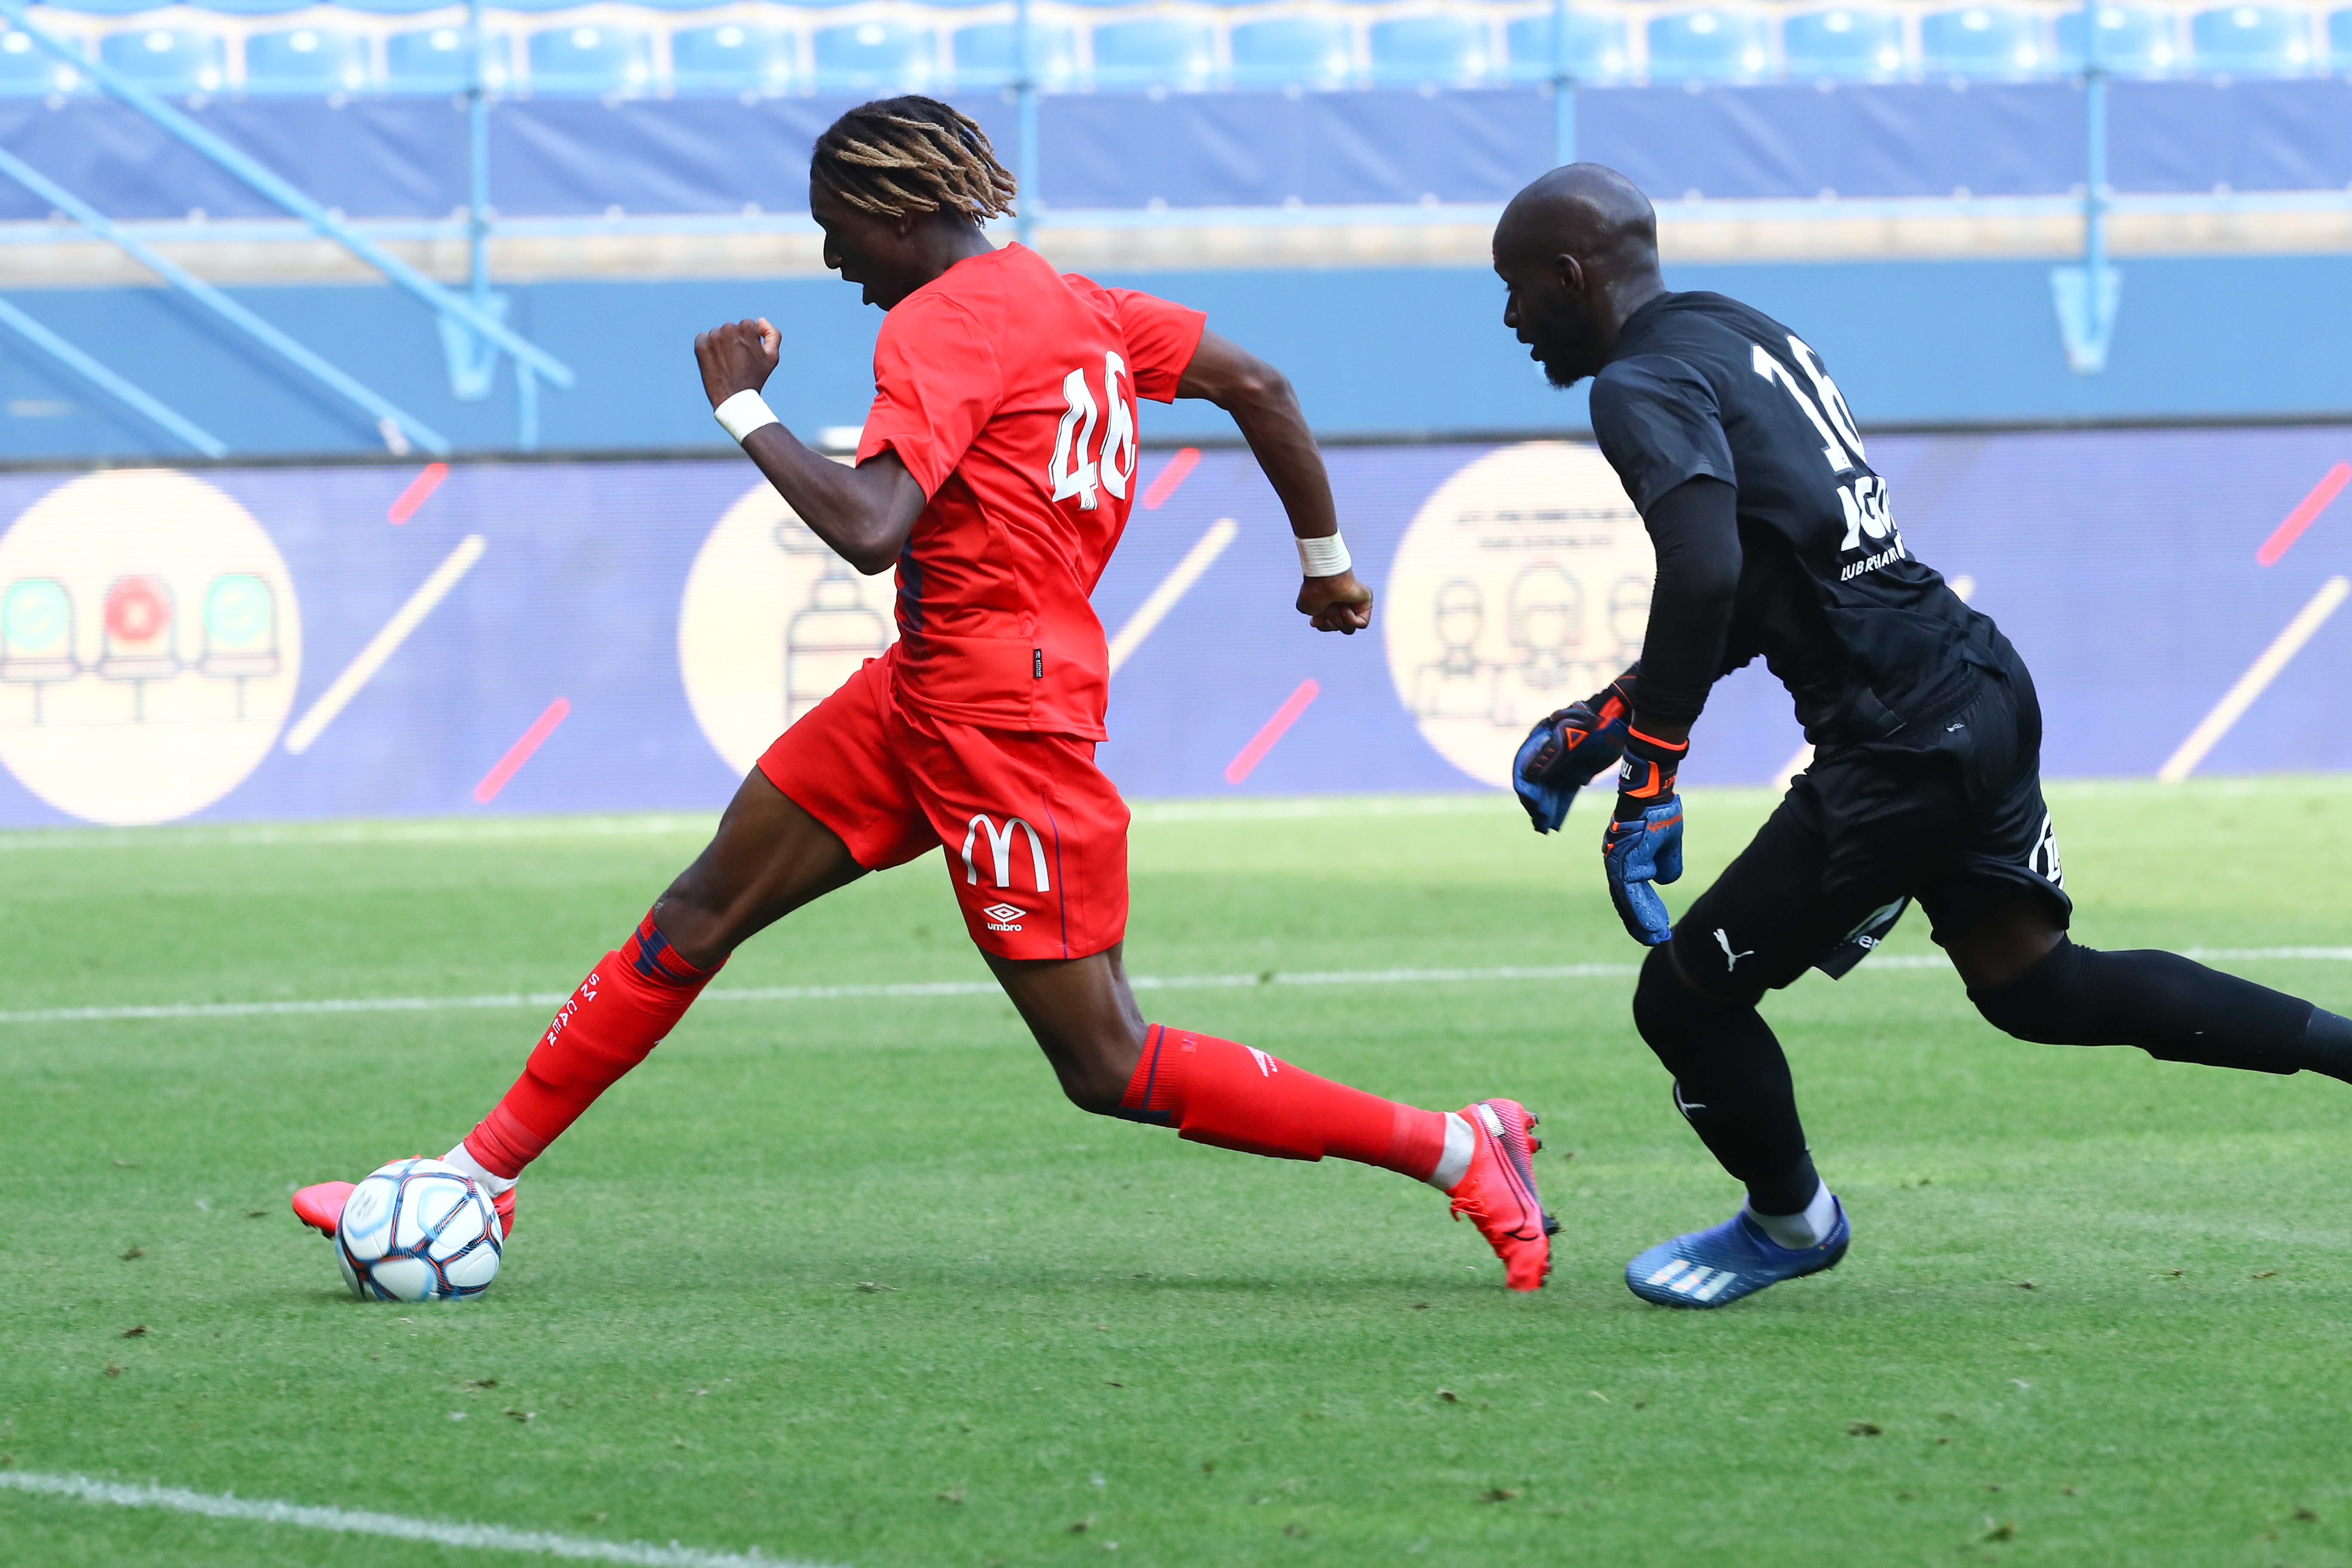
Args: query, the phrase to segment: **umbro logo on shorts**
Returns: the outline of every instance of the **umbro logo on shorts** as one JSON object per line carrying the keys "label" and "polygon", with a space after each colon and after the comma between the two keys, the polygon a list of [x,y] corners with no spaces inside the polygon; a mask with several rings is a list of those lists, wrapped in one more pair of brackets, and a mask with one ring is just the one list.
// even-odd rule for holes
{"label": "umbro logo on shorts", "polygon": [[980,912],[987,918],[989,930],[1017,931],[1023,928],[1017,922],[1027,911],[1005,902],[999,902],[983,908]]}

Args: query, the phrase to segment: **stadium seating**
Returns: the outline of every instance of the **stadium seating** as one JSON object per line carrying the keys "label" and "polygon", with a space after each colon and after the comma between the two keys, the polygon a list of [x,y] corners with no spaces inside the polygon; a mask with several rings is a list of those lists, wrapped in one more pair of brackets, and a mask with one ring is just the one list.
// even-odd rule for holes
{"label": "stadium seating", "polygon": [[2305,15],[2275,5],[2242,5],[2198,13],[2190,20],[2191,63],[2196,70],[2258,75],[2297,75],[2309,68],[2313,58]]}
{"label": "stadium seating", "polygon": [[[1022,75],[1013,68],[1017,51],[1013,21],[977,21],[967,28],[959,28],[947,43],[957,87],[1011,87]],[[1077,86],[1077,29],[1030,16],[1030,80],[1050,91],[1067,91]]]}
{"label": "stadium seating", "polygon": [[1653,81],[1744,81],[1760,79],[1771,68],[1769,24],[1762,13],[1722,7],[1712,7],[1657,16],[1647,24],[1648,73]]}
{"label": "stadium seating", "polygon": [[306,26],[255,33],[246,37],[244,88],[248,93],[276,95],[327,95],[362,91],[371,85],[374,76],[369,36],[356,30]]}
{"label": "stadium seating", "polygon": [[100,40],[100,60],[152,92],[175,95],[215,92],[226,87],[227,79],[226,38],[217,32],[177,26],[141,27],[108,35]]}
{"label": "stadium seating", "polygon": [[1093,79],[1097,86],[1115,89],[1160,88],[1196,89],[1213,86],[1218,75],[1216,29],[1206,16],[1171,15],[1105,23],[1092,29]]}
{"label": "stadium seating", "polygon": [[[1014,27],[1007,0],[502,0],[489,11],[488,86],[551,94],[940,91],[1003,89],[1025,76],[1047,90],[1342,89],[1364,85],[1431,88],[1547,82],[1554,73],[1551,11],[1535,0],[1043,0],[1031,21],[1029,70],[1016,69]],[[1892,0],[1575,0],[1569,10],[1566,68],[1582,82],[1884,81],[1906,77],[2029,79],[2080,71],[2084,10],[2063,0],[1951,5],[1916,13]],[[146,0],[54,0],[91,54],[148,87],[171,94],[241,91],[277,97],[462,91],[467,79],[463,26],[428,0],[202,0],[166,6]],[[2352,5],[2338,0],[2101,0],[2100,64],[2117,76],[2222,74],[2252,79],[2352,70]],[[92,90],[90,80],[0,24],[0,98]]]}
{"label": "stadium seating", "polygon": [[1368,30],[1370,78],[1377,84],[1393,86],[1470,86],[1481,82],[1495,67],[1491,24],[1484,14],[1468,8],[1377,20]]}
{"label": "stadium seating", "polygon": [[653,37],[647,30],[613,26],[581,24],[543,29],[529,36],[530,86],[534,92],[591,94],[645,91],[653,85]]}
{"label": "stadium seating", "polygon": [[[2172,14],[2147,6],[2102,4],[2097,10],[2099,63],[2113,75],[2162,76],[2178,68],[2181,58]],[[2083,13],[2079,9],[2060,14],[2055,29],[2060,68],[2078,71],[2084,66]]]}
{"label": "stadium seating", "polygon": [[1927,14],[1920,21],[1920,65],[1928,75],[1972,78],[2006,78],[2030,75],[2048,68],[2051,58],[2041,16],[2032,12],[2010,6],[1978,5]]}
{"label": "stadium seating", "polygon": [[17,29],[0,30],[0,97],[43,96],[55,92],[72,91],[88,85],[82,74],[34,44],[30,37]]}
{"label": "stadium seating", "polygon": [[1782,21],[1782,52],[1786,72],[1795,79],[1885,79],[1899,74],[1906,64],[1901,15],[1876,9],[1840,8],[1787,15]]}
{"label": "stadium seating", "polygon": [[[395,32],[386,39],[384,84],[388,91],[398,93],[442,93],[460,91],[467,88],[469,74],[466,31],[460,27],[444,26]],[[513,77],[511,44],[507,34],[491,32],[484,37],[484,80],[488,87],[503,89]]]}
{"label": "stadium seating", "polygon": [[1343,14],[1327,12],[1297,14],[1237,21],[1230,28],[1229,40],[1234,84],[1243,87],[1281,87],[1335,88],[1348,85],[1354,74],[1352,29]]}
{"label": "stadium seating", "polygon": [[681,92],[776,91],[792,88],[798,79],[798,38],[792,32],[777,28],[731,23],[683,28],[671,34],[672,83]]}
{"label": "stadium seating", "polygon": [[938,73],[938,37],[931,28],[903,21],[868,20],[817,28],[813,36],[815,85],[822,91],[863,92],[919,90],[933,85]]}
{"label": "stadium seating", "polygon": [[[957,29],[949,39],[955,82],[961,87],[1003,87],[1018,80],[1015,24],[1008,21],[973,24]],[[1080,81],[1078,39],[1076,28],[1033,16],[1030,25],[1030,79],[1041,88],[1067,90]]]}
{"label": "stadium seating", "polygon": [[[1621,79],[1630,73],[1631,62],[1625,22],[1620,17],[1577,10],[1569,13],[1566,67],[1572,77],[1580,81],[1604,81]],[[1505,28],[1509,79],[1520,82],[1549,80],[1554,72],[1552,17],[1549,14],[1514,18]]]}

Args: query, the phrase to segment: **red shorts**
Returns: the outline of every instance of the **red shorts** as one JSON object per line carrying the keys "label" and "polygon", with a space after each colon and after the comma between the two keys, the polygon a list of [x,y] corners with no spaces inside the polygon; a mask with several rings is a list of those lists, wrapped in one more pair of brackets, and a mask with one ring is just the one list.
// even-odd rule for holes
{"label": "red shorts", "polygon": [[950,879],[973,942],[985,952],[1009,959],[1070,959],[1102,952],[1122,940],[1128,910],[1126,804],[1094,762],[1095,742],[1062,735],[985,729],[935,718],[895,701],[886,660],[872,660],[779,738],[760,759],[758,768],[777,788],[840,837],[859,866],[880,870],[944,847]]}

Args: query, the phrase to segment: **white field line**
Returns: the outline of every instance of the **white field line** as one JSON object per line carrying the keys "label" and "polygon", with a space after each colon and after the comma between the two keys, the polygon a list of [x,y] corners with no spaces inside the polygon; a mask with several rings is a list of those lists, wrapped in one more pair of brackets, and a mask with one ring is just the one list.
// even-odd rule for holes
{"label": "white field line", "polygon": [[[257,1002],[68,1007],[0,1012],[0,1026],[39,1024],[529,1008],[551,1009],[567,999],[564,993],[510,993],[464,996],[352,998]],[[1129,977],[1136,991],[1519,983],[1634,976],[1640,966],[1631,963],[1591,963],[1561,965],[1290,972]],[[999,994],[995,981],[961,981],[710,988],[700,998],[709,1003],[782,1003],[852,999],[916,999]],[[2264,948],[2180,950],[2183,956],[2209,963],[2284,961],[2352,963],[2352,947],[2283,946]],[[1866,959],[1858,972],[1949,970],[1949,961],[1940,954],[1878,954]]]}
{"label": "white field line", "polygon": [[1173,606],[1222,554],[1238,533],[1237,522],[1232,518],[1218,518],[1171,572],[1150,594],[1108,644],[1108,670],[1114,676],[1127,658],[1144,642]]}
{"label": "white field line", "polygon": [[482,535],[468,535],[411,595],[289,732],[285,744],[289,754],[303,753],[348,703],[357,694],[482,555],[487,544]]}
{"label": "white field line", "polygon": [[2159,782],[2177,783],[2191,773],[2352,592],[2352,579],[2339,575],[2329,578],[2183,742],[2155,775]]}
{"label": "white field line", "polygon": [[213,1518],[427,1542],[436,1545],[636,1565],[640,1568],[810,1568],[805,1564],[763,1555],[712,1552],[677,1545],[610,1542],[536,1531],[194,1492],[184,1489],[110,1482],[79,1476],[0,1470],[0,1489],[120,1507],[157,1509]]}

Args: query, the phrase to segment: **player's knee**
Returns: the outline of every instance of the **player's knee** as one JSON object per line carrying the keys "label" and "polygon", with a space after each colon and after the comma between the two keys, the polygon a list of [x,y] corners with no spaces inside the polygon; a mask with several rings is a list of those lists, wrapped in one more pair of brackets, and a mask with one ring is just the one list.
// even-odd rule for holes
{"label": "player's knee", "polygon": [[2092,1028],[2092,966],[2099,955],[2062,935],[2056,946],[2024,972],[1997,985],[1969,989],[1969,997],[1987,1022],[2012,1037],[2035,1043],[2084,1045],[2104,1043]]}
{"label": "player's knee", "polygon": [[1725,1012],[1753,1006],[1754,997],[1718,997],[1698,988],[1673,955],[1673,942],[1651,948],[1642,965],[1633,1000],[1633,1016],[1638,1032],[1668,1068],[1678,1073],[1691,1043],[1707,1038]]}

